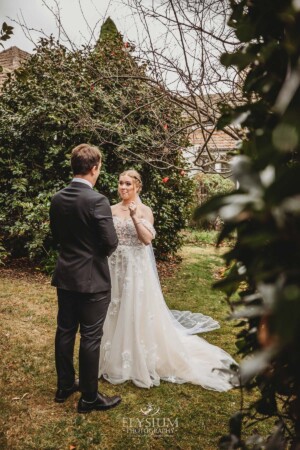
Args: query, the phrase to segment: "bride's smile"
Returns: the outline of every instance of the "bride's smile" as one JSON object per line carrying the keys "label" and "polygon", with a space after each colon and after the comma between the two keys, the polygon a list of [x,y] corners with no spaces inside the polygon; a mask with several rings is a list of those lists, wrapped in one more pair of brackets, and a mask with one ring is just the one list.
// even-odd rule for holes
{"label": "bride's smile", "polygon": [[124,176],[120,176],[119,183],[118,191],[120,196],[122,200],[128,202],[135,199],[137,190],[135,186],[131,177],[127,175],[122,175]]}

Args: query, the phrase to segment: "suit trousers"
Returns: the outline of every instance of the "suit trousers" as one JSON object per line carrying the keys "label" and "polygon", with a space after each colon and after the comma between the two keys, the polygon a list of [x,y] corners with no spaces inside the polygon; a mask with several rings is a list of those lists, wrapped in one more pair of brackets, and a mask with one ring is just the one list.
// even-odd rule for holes
{"label": "suit trousers", "polygon": [[103,326],[111,298],[111,291],[94,293],[82,293],[64,290],[59,288],[57,290],[58,304],[57,327],[55,342],[55,357],[58,385],[58,389],[68,389],[74,384],[75,378],[75,373],[73,361],[76,334],[79,327],[80,333],[79,366],[79,390],[84,394],[90,394],[98,392],[98,379],[100,348],[101,339],[103,334]]}

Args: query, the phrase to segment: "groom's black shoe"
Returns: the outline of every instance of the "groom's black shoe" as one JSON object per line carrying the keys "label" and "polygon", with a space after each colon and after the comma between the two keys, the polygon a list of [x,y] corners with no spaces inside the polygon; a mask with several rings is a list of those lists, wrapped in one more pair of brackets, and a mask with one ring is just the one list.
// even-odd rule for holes
{"label": "groom's black shoe", "polygon": [[66,401],[66,399],[72,395],[75,392],[79,391],[79,380],[75,380],[74,384],[73,385],[70,389],[58,389],[55,396],[54,401],[58,403],[62,403]]}
{"label": "groom's black shoe", "polygon": [[78,413],[88,413],[94,410],[96,411],[107,410],[116,406],[121,402],[121,397],[117,396],[115,396],[109,397],[104,394],[97,393],[97,397],[95,401],[93,402],[88,402],[86,401],[81,397],[78,403]]}

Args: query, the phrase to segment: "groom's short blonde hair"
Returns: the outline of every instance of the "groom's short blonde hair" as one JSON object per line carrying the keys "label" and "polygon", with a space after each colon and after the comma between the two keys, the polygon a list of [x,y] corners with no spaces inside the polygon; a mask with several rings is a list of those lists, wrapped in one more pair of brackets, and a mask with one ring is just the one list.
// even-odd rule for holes
{"label": "groom's short blonde hair", "polygon": [[84,143],[77,146],[72,150],[71,155],[71,165],[74,175],[84,175],[88,174],[93,167],[96,166],[98,167],[102,160],[102,155],[100,150],[98,147],[88,144]]}

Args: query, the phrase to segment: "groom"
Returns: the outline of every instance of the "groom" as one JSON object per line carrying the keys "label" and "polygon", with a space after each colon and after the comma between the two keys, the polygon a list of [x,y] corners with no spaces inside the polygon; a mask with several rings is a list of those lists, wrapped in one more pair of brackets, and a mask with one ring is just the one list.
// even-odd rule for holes
{"label": "groom", "polygon": [[[71,162],[74,177],[69,186],[56,193],[52,199],[50,210],[50,226],[54,240],[59,246],[59,256],[52,280],[52,285],[57,287],[58,306],[57,327],[55,343],[55,358],[58,381],[58,387],[55,398],[56,402],[62,403],[72,394],[79,390],[82,394],[78,404],[78,413],[85,413],[94,410],[105,410],[118,405],[122,399],[118,396],[108,397],[98,392],[98,377],[100,344],[103,331],[103,325],[111,298],[111,284],[107,258],[116,249],[118,242],[112,219],[111,209],[107,198],[93,190],[101,169],[101,154],[98,148],[84,143],[72,149]],[[81,334],[79,356],[79,382],[75,378],[73,358],[75,338],[79,326]]]}

